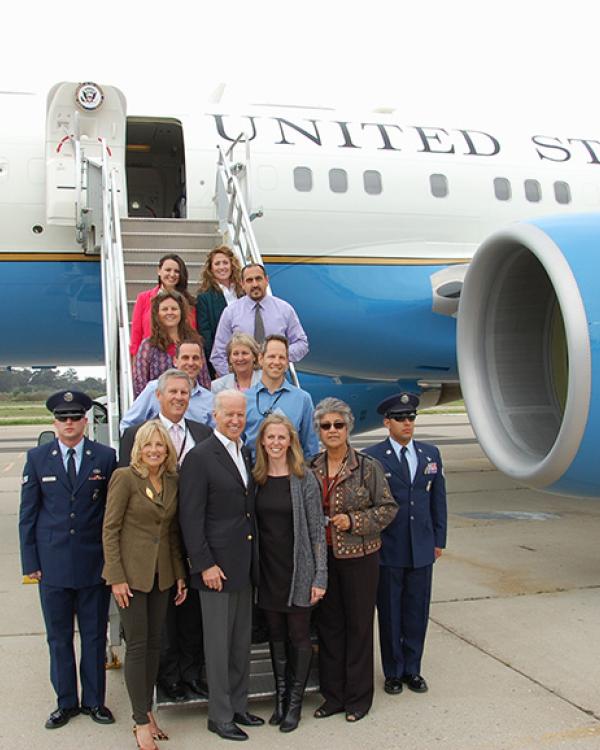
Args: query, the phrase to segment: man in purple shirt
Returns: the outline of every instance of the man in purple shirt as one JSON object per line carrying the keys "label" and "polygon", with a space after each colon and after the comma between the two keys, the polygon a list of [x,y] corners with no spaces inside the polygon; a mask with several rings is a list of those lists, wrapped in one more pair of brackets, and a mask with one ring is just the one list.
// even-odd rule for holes
{"label": "man in purple shirt", "polygon": [[219,377],[228,373],[226,347],[232,335],[237,332],[247,333],[254,336],[258,343],[262,345],[267,335],[278,334],[285,336],[289,343],[289,361],[298,363],[308,352],[308,340],[295,311],[291,305],[282,299],[266,294],[269,281],[263,266],[258,264],[249,264],[242,270],[242,284],[246,295],[229,304],[222,314],[216,332],[211,357],[211,361]]}

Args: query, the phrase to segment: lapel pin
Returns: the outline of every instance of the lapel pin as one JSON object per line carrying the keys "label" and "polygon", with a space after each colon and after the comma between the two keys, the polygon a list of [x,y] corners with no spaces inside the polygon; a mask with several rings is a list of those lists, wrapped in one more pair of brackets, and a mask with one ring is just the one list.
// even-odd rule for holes
{"label": "lapel pin", "polygon": [[52,455],[55,456],[59,453],[58,452],[55,448],[52,452]]}
{"label": "lapel pin", "polygon": [[85,452],[87,456],[90,456],[91,454],[91,450],[87,449]]}
{"label": "lapel pin", "polygon": [[151,489],[147,487],[146,490],[146,494],[148,498],[152,500],[154,499],[154,495]]}
{"label": "lapel pin", "polygon": [[386,450],[386,455],[390,455],[391,454],[391,450],[389,449]]}

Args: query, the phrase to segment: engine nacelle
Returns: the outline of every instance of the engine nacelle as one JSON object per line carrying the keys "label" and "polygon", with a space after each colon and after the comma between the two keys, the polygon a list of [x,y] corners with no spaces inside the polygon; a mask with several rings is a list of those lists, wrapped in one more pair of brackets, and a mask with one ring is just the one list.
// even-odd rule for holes
{"label": "engine nacelle", "polygon": [[600,273],[600,214],[540,219],[514,225],[489,237],[478,250],[467,273],[459,305],[457,341],[460,381],[471,422],[479,442],[491,461],[504,473],[535,488],[562,494],[600,498]]}

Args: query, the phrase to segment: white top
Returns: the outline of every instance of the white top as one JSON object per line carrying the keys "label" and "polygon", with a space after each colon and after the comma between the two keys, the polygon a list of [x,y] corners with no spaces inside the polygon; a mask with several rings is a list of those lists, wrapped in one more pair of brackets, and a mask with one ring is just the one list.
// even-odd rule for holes
{"label": "white top", "polygon": [[219,286],[224,296],[227,306],[238,299],[236,293],[234,284],[230,288],[219,283]]}
{"label": "white top", "polygon": [[242,453],[243,442],[240,439],[236,442],[227,437],[215,429],[214,432],[215,437],[222,443],[234,462],[246,487],[248,484],[248,473]]}

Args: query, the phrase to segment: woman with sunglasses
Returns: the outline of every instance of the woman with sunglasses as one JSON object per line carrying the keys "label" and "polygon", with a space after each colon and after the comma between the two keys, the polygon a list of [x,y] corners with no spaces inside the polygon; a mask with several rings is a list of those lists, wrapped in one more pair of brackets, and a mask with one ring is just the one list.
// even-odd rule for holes
{"label": "woman with sunglasses", "polygon": [[315,711],[315,718],[323,718],[345,711],[347,722],[357,722],[369,712],[373,697],[373,622],[379,572],[380,533],[395,517],[397,508],[379,462],[356,452],[349,444],[349,436],[354,424],[354,417],[348,405],[337,398],[324,398],[314,410],[314,422],[325,450],[313,459],[311,465],[322,489],[324,513],[327,521],[326,536],[328,548],[328,580],[327,595],[321,603],[317,615],[319,650],[320,689],[325,702]]}
{"label": "woman with sunglasses", "polygon": [[[133,367],[133,387],[136,398],[150,381],[156,379],[165,371],[173,366],[173,358],[176,354],[177,344],[185,340],[201,340],[198,334],[189,324],[189,307],[184,297],[176,291],[160,292],[152,302],[152,320],[151,335],[143,341],[135,357]],[[197,381],[204,387],[210,390],[210,378],[205,359]]]}
{"label": "woman with sunglasses", "polygon": [[196,313],[194,307],[194,298],[188,293],[188,271],[185,263],[179,255],[170,252],[160,258],[157,271],[158,277],[158,284],[151,289],[142,292],[137,296],[132,316],[130,340],[130,355],[134,358],[143,340],[151,336],[151,316],[152,302],[159,292],[175,291],[181,293],[188,305],[188,322],[192,328],[196,330]]}

